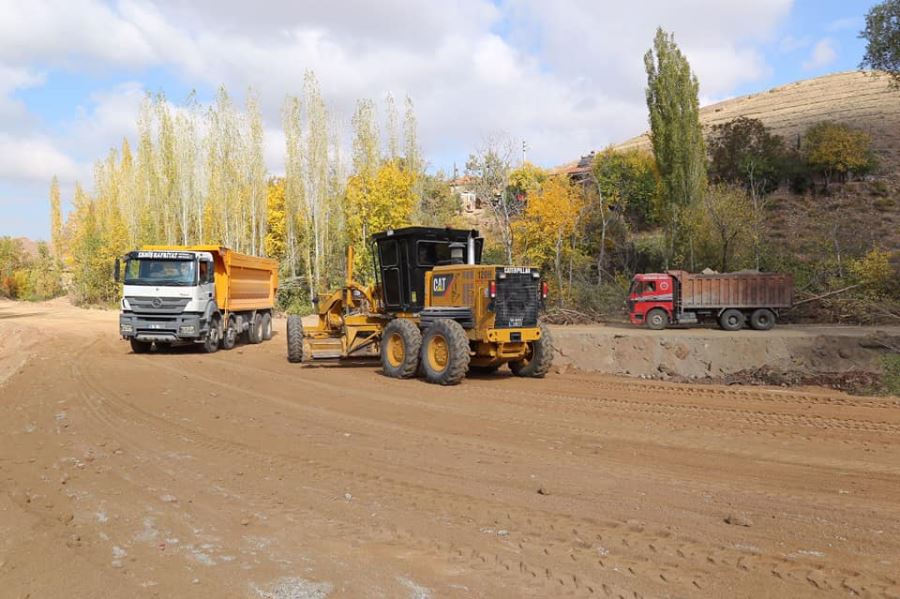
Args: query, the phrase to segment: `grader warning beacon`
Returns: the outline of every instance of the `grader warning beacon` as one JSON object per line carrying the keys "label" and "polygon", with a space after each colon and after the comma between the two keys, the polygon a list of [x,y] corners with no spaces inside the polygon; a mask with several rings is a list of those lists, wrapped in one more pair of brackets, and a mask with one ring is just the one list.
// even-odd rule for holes
{"label": "grader warning beacon", "polygon": [[300,316],[289,316],[287,324],[288,360],[294,362],[379,355],[385,375],[396,378],[409,378],[420,375],[433,384],[450,385],[459,383],[470,372],[490,373],[507,363],[514,374],[523,377],[543,377],[551,367],[553,349],[548,331],[537,320],[549,290],[539,271],[530,267],[481,265],[483,241],[476,230],[411,227],[374,234],[371,239],[376,281],[367,287],[353,280],[351,247],[348,251],[346,285],[318,302],[318,326],[304,330]]}

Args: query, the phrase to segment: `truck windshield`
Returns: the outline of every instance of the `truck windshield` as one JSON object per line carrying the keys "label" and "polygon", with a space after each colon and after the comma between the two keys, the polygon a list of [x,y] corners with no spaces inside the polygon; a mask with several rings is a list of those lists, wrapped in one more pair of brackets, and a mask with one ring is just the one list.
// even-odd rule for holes
{"label": "truck windshield", "polygon": [[133,258],[126,261],[124,285],[174,286],[191,286],[196,285],[196,261],[192,260],[160,259],[141,259]]}

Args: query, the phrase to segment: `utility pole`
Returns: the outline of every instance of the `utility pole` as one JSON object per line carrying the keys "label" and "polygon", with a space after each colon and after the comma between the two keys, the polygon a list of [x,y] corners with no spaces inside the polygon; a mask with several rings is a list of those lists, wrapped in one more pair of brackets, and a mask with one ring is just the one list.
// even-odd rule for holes
{"label": "utility pole", "polygon": [[526,163],[527,159],[527,151],[528,147],[526,142],[523,138],[522,143],[522,162],[523,166]]}

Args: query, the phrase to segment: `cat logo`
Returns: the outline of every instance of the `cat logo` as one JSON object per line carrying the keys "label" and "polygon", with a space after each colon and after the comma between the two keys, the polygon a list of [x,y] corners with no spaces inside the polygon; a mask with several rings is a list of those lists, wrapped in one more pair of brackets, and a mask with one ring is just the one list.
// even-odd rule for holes
{"label": "cat logo", "polygon": [[454,275],[442,275],[440,276],[434,276],[432,280],[432,296],[442,296],[446,293],[450,286]]}

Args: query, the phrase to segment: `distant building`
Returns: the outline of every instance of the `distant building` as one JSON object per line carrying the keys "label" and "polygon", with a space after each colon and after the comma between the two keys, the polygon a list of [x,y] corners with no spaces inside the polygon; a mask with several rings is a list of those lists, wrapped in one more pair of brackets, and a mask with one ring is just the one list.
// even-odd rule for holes
{"label": "distant building", "polygon": [[552,175],[567,175],[572,182],[585,186],[591,183],[592,179],[592,174],[591,169],[596,152],[592,151],[588,154],[583,156],[576,162],[569,163],[555,168],[548,171]]}
{"label": "distant building", "polygon": [[469,175],[464,175],[453,179],[450,183],[450,188],[452,193],[459,195],[462,207],[463,213],[474,214],[480,213],[483,209],[482,199],[477,197],[477,194],[474,188],[473,180]]}

